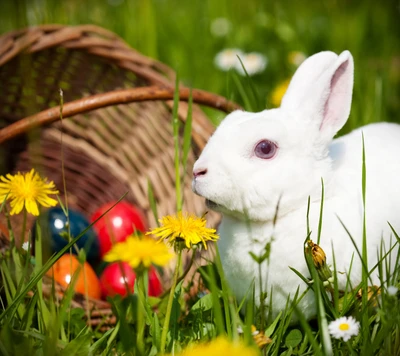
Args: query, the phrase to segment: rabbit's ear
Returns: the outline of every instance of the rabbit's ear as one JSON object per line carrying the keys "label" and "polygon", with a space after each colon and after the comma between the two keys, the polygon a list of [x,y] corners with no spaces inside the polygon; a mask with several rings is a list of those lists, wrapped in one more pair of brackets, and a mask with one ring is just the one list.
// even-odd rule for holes
{"label": "rabbit's ear", "polygon": [[310,118],[314,121],[313,126],[317,125],[320,131],[318,135],[322,141],[329,142],[333,137],[343,126],[347,121],[350,111],[352,95],[354,69],[353,58],[349,51],[344,51],[338,56],[332,52],[321,52],[310,57],[302,64],[296,72],[282,101],[281,108],[293,111],[298,111],[306,115],[306,120]]}

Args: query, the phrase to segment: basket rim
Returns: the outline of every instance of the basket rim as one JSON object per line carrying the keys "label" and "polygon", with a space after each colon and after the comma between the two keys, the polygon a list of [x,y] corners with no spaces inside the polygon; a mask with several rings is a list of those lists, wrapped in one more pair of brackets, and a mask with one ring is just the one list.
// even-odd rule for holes
{"label": "basket rim", "polygon": [[[174,86],[176,74],[170,67],[159,61],[146,56],[129,46],[123,39],[113,32],[104,28],[92,24],[77,25],[47,24],[14,30],[0,36],[0,67],[14,58],[22,54],[32,54],[46,49],[63,47],[68,50],[79,50],[115,63],[118,67],[137,74],[149,81],[147,86],[118,90],[114,90],[81,98],[63,104],[62,114],[63,118],[105,107],[120,104],[127,104],[133,102],[162,100],[170,107],[174,106],[171,101],[174,97]],[[23,118],[6,126],[0,130],[0,144],[25,133],[34,128],[48,125],[60,118],[60,106],[55,106]],[[234,110],[243,109],[239,105],[219,95],[199,89],[189,89],[181,86],[179,93],[180,101],[189,101],[190,92],[192,93],[193,103],[207,106],[228,113]],[[213,124],[206,117],[199,119],[199,123],[193,122],[193,137],[195,142],[207,141],[209,136],[214,130]],[[184,121],[186,117],[179,112],[179,118]]]}
{"label": "basket rim", "polygon": [[[99,26],[90,24],[76,25],[54,24],[47,24],[43,25],[32,26],[7,32],[0,36],[0,67],[23,52],[29,54],[53,47],[62,46],[68,49],[80,49],[104,58],[117,61],[122,68],[128,65],[136,64],[150,66],[166,75],[170,80],[174,81],[176,76],[174,71],[167,65],[155,59],[146,56],[133,48],[119,36],[115,33],[109,30]],[[156,79],[162,80],[162,77]]]}
{"label": "basket rim", "polygon": [[[150,86],[110,91],[105,93],[96,94],[89,96],[63,104],[62,108],[58,106],[47,109],[35,114],[21,119],[7,126],[0,130],[0,144],[23,134],[35,128],[48,125],[60,119],[61,110],[63,119],[67,118],[101,108],[121,104],[126,104],[134,102],[163,100],[161,101],[166,101],[174,99],[175,90],[171,87],[157,86]],[[229,113],[230,111],[241,109],[239,105],[230,101],[223,97],[209,92],[197,89],[181,88],[179,91],[179,101],[187,101],[192,99],[194,103],[203,105]],[[198,133],[193,132],[193,137],[196,142]]]}

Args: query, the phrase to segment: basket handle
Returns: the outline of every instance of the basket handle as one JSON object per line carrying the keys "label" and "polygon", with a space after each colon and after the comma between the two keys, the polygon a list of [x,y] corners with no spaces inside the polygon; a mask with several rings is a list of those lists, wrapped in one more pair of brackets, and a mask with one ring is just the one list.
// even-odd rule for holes
{"label": "basket handle", "polygon": [[[66,118],[100,108],[120,104],[125,104],[135,102],[161,100],[173,100],[175,89],[171,87],[153,86],[148,87],[142,87],[112,91],[93,95],[63,104],[62,117]],[[7,126],[0,130],[0,144],[25,133],[34,128],[44,126],[60,119],[60,106],[57,106],[21,119]],[[205,91],[197,89],[192,89],[192,97],[194,103],[217,109],[228,113],[234,110],[242,108],[237,104],[232,102],[221,96]],[[181,88],[179,91],[179,101],[188,101],[190,94],[190,88]]]}

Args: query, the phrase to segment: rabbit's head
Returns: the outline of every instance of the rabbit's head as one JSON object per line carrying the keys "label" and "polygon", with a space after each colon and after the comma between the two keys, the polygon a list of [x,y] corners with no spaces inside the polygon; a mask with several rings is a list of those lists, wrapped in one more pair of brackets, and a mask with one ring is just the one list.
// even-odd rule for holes
{"label": "rabbit's head", "polygon": [[279,202],[279,213],[284,214],[305,205],[309,196],[321,191],[321,177],[325,177],[331,169],[331,159],[329,155],[329,146],[334,136],[346,122],[350,111],[353,83],[353,60],[350,52],[346,51],[338,55],[331,52],[322,52],[309,57],[297,70],[291,81],[280,108],[254,113],[235,111],[225,118],[210,139],[194,166],[192,187],[195,193],[206,198],[209,207],[222,213],[247,218],[254,221],[267,221],[273,219]]}

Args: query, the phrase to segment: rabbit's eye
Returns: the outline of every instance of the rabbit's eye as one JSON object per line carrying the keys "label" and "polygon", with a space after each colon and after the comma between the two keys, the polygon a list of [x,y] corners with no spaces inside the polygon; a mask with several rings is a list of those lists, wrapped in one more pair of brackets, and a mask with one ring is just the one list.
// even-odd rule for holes
{"label": "rabbit's eye", "polygon": [[255,155],[260,158],[263,159],[271,159],[275,154],[277,150],[277,148],[276,144],[268,140],[261,140],[256,146],[254,150]]}

